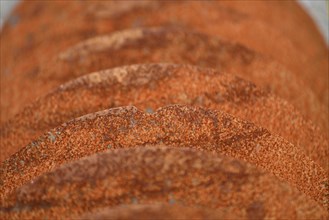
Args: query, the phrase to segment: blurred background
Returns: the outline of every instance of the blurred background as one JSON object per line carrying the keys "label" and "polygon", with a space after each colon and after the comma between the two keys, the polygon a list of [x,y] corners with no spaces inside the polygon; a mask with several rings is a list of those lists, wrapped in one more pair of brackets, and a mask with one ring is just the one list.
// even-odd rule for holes
{"label": "blurred background", "polygon": [[[329,46],[329,9],[328,0],[299,0],[299,2],[302,6],[303,8],[307,10],[318,26],[318,27],[326,40],[326,41]],[[0,27],[2,27],[4,21],[11,11],[20,0],[0,0],[1,4],[0,8],[1,10],[1,16]]]}

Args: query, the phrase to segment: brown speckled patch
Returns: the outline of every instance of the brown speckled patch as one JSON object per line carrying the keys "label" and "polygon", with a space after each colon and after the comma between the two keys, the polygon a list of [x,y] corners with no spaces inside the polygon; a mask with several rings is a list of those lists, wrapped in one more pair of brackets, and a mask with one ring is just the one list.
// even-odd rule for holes
{"label": "brown speckled patch", "polygon": [[261,220],[265,218],[265,213],[266,215],[264,208],[263,202],[257,201],[255,201],[250,204],[246,210],[247,211],[247,215],[248,219],[253,220]]}
{"label": "brown speckled patch", "polygon": [[147,219],[151,220],[156,219],[187,219],[185,220],[194,219],[235,219],[242,218],[237,213],[233,213],[229,208],[212,209],[208,209],[204,207],[186,206],[174,204],[166,204],[159,203],[155,204],[142,204],[122,205],[114,207],[99,210],[93,213],[85,214],[77,218],[81,220],[87,220],[94,219],[92,220],[115,219],[125,220],[138,219]]}
{"label": "brown speckled patch", "polygon": [[108,108],[129,105],[134,105],[140,109],[150,113],[163,106],[170,104],[186,104],[221,110],[245,120],[253,122],[267,129],[272,133],[277,134],[294,144],[305,152],[308,156],[328,170],[327,158],[329,157],[327,139],[311,122],[306,120],[291,106],[286,102],[258,88],[252,83],[228,74],[223,74],[218,71],[190,66],[166,64],[150,64],[146,65],[134,65],[96,72],[63,84],[59,88],[25,109],[11,121],[1,127],[0,132],[2,151],[1,162],[48,130],[76,117]]}
{"label": "brown speckled patch", "polygon": [[326,194],[329,190],[323,187],[328,181],[324,170],[320,167],[293,145],[279,137],[271,134],[265,129],[258,127],[251,123],[243,121],[219,111],[213,111],[200,108],[175,105],[162,108],[151,114],[142,112],[133,107],[125,107],[89,114],[66,123],[50,131],[22,149],[1,164],[1,195],[8,193],[37,176],[53,169],[64,163],[86,156],[109,149],[126,148],[162,143],[177,147],[192,146],[196,149],[213,152],[220,153],[245,160],[266,170],[287,181],[316,200],[323,205],[326,201]]}
{"label": "brown speckled patch", "polygon": [[[318,70],[321,77],[314,77],[314,69],[310,68],[315,63],[305,54],[300,52],[299,47],[293,44],[293,40],[266,23],[240,12],[229,9],[217,2],[181,1],[160,2],[155,6],[149,7],[143,5],[139,7],[131,6],[129,10],[122,10],[114,16],[98,16],[99,8],[113,7],[113,2],[95,1],[85,3],[70,1],[63,7],[56,1],[48,3],[48,8],[54,7],[64,8],[63,12],[58,15],[45,13],[6,31],[1,35],[3,44],[2,51],[7,54],[3,60],[1,72],[11,72],[10,76],[1,74],[1,101],[1,123],[21,110],[22,105],[28,103],[38,96],[18,91],[26,91],[28,87],[34,89],[40,87],[37,83],[40,72],[31,77],[29,73],[54,56],[71,45],[93,36],[127,28],[142,26],[148,27],[153,26],[176,26],[198,31],[211,35],[216,35],[243,44],[252,49],[273,57],[291,69],[295,76],[303,80],[305,84],[305,88],[310,87],[316,92],[317,97],[308,101],[312,103],[305,108],[318,113],[309,115],[315,117],[322,117],[316,121],[327,128],[327,109],[319,104],[319,99],[326,106],[327,102],[323,98],[323,94],[327,94],[327,72],[321,70],[326,68],[326,63],[318,63],[325,67]],[[304,98],[310,95],[302,88],[300,94],[292,100],[299,99],[304,103]],[[43,26],[48,26],[47,30],[37,29]],[[88,11],[92,3],[94,10]],[[288,84],[295,83],[292,79]],[[14,36],[24,36],[18,39]],[[286,85],[280,88],[285,89]],[[119,8],[122,6],[114,6]]]}
{"label": "brown speckled patch", "polygon": [[14,193],[10,195],[2,205],[1,214],[12,219],[32,218],[36,219],[45,218],[57,219],[92,211],[105,207],[115,207],[119,205],[161,203],[171,205],[182,205],[204,207],[218,210],[216,212],[231,213],[240,218],[245,218],[259,219],[264,218],[285,219],[308,218],[324,218],[327,214],[325,210],[294,188],[279,180],[271,174],[265,173],[241,161],[218,155],[214,156],[206,153],[185,148],[179,149],[153,146],[142,148],[137,147],[126,150],[117,150],[95,155],[67,164],[52,172],[43,175],[32,182],[20,188]]}

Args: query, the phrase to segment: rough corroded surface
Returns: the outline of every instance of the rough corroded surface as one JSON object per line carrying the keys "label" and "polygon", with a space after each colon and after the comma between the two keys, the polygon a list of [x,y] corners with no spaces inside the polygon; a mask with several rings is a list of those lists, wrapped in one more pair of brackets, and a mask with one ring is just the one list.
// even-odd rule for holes
{"label": "rough corroded surface", "polygon": [[291,106],[286,102],[256,87],[251,83],[228,74],[222,74],[217,71],[189,66],[165,64],[151,64],[147,65],[135,65],[117,68],[94,73],[82,77],[62,85],[59,88],[25,109],[11,121],[1,127],[0,133],[2,150],[1,161],[8,157],[50,129],[79,116],[108,108],[129,105],[133,105],[147,112],[152,112],[156,109],[169,104],[185,104],[201,106],[224,111],[245,120],[253,122],[267,129],[272,133],[278,134],[303,150],[308,156],[328,170],[327,160],[329,156],[327,139],[311,122],[307,121]]}
{"label": "rough corroded surface", "polygon": [[[221,2],[221,4],[240,12],[257,18],[268,23],[283,32],[291,38],[296,46],[300,47],[302,51],[303,51],[311,56],[314,56],[323,53],[326,49],[326,45],[325,40],[319,31],[316,25],[311,17],[303,9],[297,1],[256,1],[248,4],[247,2],[241,1],[224,1],[226,2]],[[283,24],[282,19],[286,21]],[[271,13],[268,13],[270,9]]]}
{"label": "rough corroded surface", "polygon": [[294,219],[298,218],[315,219],[326,219],[326,211],[297,190],[271,175],[241,161],[221,156],[216,156],[189,149],[162,148],[152,147],[111,151],[101,154],[97,154],[66,165],[52,172],[39,177],[32,182],[22,187],[8,197],[2,205],[1,212],[3,216],[17,219],[28,218],[43,219],[41,218],[55,219],[75,215],[103,207],[111,207],[124,204],[143,204],[162,203],[204,207],[226,211],[234,214],[245,219],[262,219],[266,218],[283,219]]}
{"label": "rough corroded surface", "polygon": [[[328,47],[323,36],[322,36],[313,20],[306,11],[304,11],[297,1],[255,1],[251,3],[250,1],[221,1],[221,4],[240,12],[256,18],[265,22],[279,30],[280,30],[289,38],[293,40],[292,42],[300,51],[308,56],[310,65],[302,65],[310,74],[303,76],[313,85],[318,85],[322,84],[325,85],[321,94],[321,98],[323,102],[328,103],[328,73],[329,72],[328,65]],[[314,75],[320,72],[320,76]],[[327,81],[325,82],[319,82],[321,81]]]}
{"label": "rough corroded surface", "polygon": [[127,148],[143,145],[161,143],[178,147],[192,146],[196,149],[220,153],[245,160],[274,174],[287,181],[316,200],[323,205],[327,205],[327,197],[328,189],[325,187],[328,181],[323,169],[303,154],[301,150],[278,136],[272,135],[265,129],[258,127],[251,123],[240,120],[220,111],[213,111],[200,108],[175,105],[159,109],[151,115],[138,110],[134,107],[126,107],[112,109],[86,115],[66,123],[61,126],[51,130],[19,151],[1,164],[1,195],[7,194],[33,178],[62,164],[106,149]]}
{"label": "rough corroded surface", "polygon": [[[289,101],[303,113],[307,117],[313,120],[324,127],[325,115],[320,113],[324,112],[312,91],[306,87],[304,83],[290,71],[278,63],[238,44],[226,42],[217,38],[185,30],[169,28],[160,28],[144,29],[139,28],[116,32],[110,35],[100,36],[86,40],[60,53],[58,57],[44,64],[40,71],[40,76],[37,82],[32,82],[28,80],[23,81],[24,85],[38,88],[27,90],[31,97],[40,97],[46,92],[66,81],[88,73],[118,66],[142,63],[159,62],[182,63],[215,68],[221,71],[238,75],[252,81],[266,90],[270,90],[279,96]],[[304,93],[301,97],[301,89]],[[21,102],[21,107],[25,104]]]}
{"label": "rough corroded surface", "polygon": [[[328,163],[328,48],[308,16],[295,2],[179,1],[24,1],[9,18],[0,34],[1,41],[0,90],[0,129],[1,149],[0,166],[0,219],[73,219],[87,215],[102,218],[111,213],[111,218],[138,218],[144,215],[151,216],[178,215],[189,212],[189,219],[206,215],[210,218],[250,219],[328,219],[329,202]],[[122,66],[150,62],[163,63],[190,64],[217,69],[213,70],[182,65],[158,64]],[[237,74],[259,86],[232,75],[223,74],[217,71]],[[104,109],[135,104],[141,111],[132,106],[99,111]],[[191,107],[178,105],[162,107],[172,103],[187,104]],[[320,128],[315,127],[309,120],[313,120]],[[285,98],[289,103],[277,97]]]}
{"label": "rough corroded surface", "polygon": [[[233,213],[229,208],[209,209],[202,207],[188,207],[180,205],[174,204],[164,204],[159,203],[155,204],[149,204],[147,205],[143,204],[124,205],[116,207],[103,209],[89,214],[84,214],[76,219],[83,220],[89,220],[118,219],[122,220],[141,219],[147,219],[151,220],[158,219],[184,219],[188,220],[193,219],[235,219],[242,218],[237,213]],[[134,200],[136,204],[139,201]],[[168,203],[177,203],[172,201]]]}
{"label": "rough corroded surface", "polygon": [[[299,77],[304,80],[307,85],[312,87],[316,92],[319,99],[323,97],[323,93],[327,92],[326,81],[325,79],[327,72],[317,72],[318,77],[312,77],[321,79],[317,83],[307,80],[314,72],[309,72],[307,67],[314,65],[314,60],[310,63],[306,54],[301,53],[298,47],[284,34],[261,21],[245,14],[230,10],[216,2],[183,1],[177,4],[177,1],[163,2],[149,6],[148,4],[137,7],[131,6],[129,10],[125,9],[115,14],[111,13],[107,14],[99,13],[99,9],[111,7],[102,1],[98,3],[92,2],[94,6],[90,9],[90,3],[78,3],[73,1],[62,16],[50,16],[41,10],[39,15],[24,24],[18,24],[13,28],[6,28],[1,36],[6,48],[2,47],[12,59],[5,59],[1,68],[1,90],[2,108],[1,120],[3,121],[19,111],[20,107],[15,105],[31,98],[23,92],[27,88],[18,86],[19,83],[33,77],[36,82],[39,74],[39,65],[70,45],[92,36],[135,26],[156,26],[160,25],[185,27],[209,34],[221,36],[226,39],[239,42],[251,48],[273,57],[286,65]],[[25,36],[17,42],[13,36],[21,36]],[[56,3],[49,3],[45,7],[55,7],[51,5]],[[37,27],[27,32],[27,27]],[[63,17],[71,22],[63,22]],[[28,50],[29,56],[24,56]],[[327,67],[324,62],[324,69]],[[58,25],[59,21],[63,25]],[[20,60],[19,64],[15,60]],[[304,95],[303,90],[300,95]],[[48,42],[57,42],[55,44]]]}
{"label": "rough corroded surface", "polygon": [[[259,1],[251,3],[240,1],[224,1],[220,4],[227,6],[227,7],[239,12],[263,21],[285,34],[288,38],[292,39],[292,43],[307,55],[311,59],[314,61],[318,58],[325,56],[328,51],[328,47],[323,36],[319,31],[317,26],[309,15],[300,5],[297,1]],[[314,81],[315,76],[309,79]],[[283,19],[287,22],[282,23]]]}
{"label": "rough corroded surface", "polygon": [[[39,75],[40,65],[62,50],[83,39],[91,37],[97,34],[101,30],[97,30],[96,24],[98,23],[97,19],[92,19],[91,15],[98,16],[100,11],[105,10],[109,16],[117,16],[121,14],[126,14],[139,8],[143,8],[147,9],[153,7],[154,3],[147,1],[107,1],[105,6],[103,5],[104,1],[42,1],[23,1],[10,17],[1,32],[1,54],[7,54],[1,57],[1,122],[3,122],[14,113],[18,111],[22,105],[26,104],[35,99],[35,97],[29,97],[29,94],[21,91],[29,91],[31,87],[21,84],[16,87],[16,83],[20,84],[23,81],[27,81],[31,80],[36,82]],[[113,29],[112,25],[105,21],[108,28]]]}

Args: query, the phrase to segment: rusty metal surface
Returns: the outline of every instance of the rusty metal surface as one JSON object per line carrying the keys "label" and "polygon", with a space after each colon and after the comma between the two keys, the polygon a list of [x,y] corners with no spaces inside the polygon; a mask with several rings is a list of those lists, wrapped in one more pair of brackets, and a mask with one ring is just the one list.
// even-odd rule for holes
{"label": "rusty metal surface", "polygon": [[[20,24],[15,28],[8,28],[3,32],[2,39],[5,43],[2,49],[8,53],[8,58],[3,58],[3,68],[1,72],[8,72],[12,73],[5,76],[2,73],[2,101],[2,122],[20,110],[16,103],[29,102],[30,97],[26,94],[19,92],[17,82],[21,82],[30,77],[34,77],[41,63],[49,59],[57,53],[71,45],[89,37],[130,27],[138,20],[143,20],[136,26],[176,26],[198,31],[211,35],[216,35],[225,39],[238,42],[272,57],[286,65],[291,71],[316,93],[317,98],[313,102],[319,102],[327,107],[327,62],[325,54],[318,55],[313,60],[313,56],[303,52],[293,42],[292,38],[277,30],[256,17],[228,8],[222,4],[198,2],[160,3],[151,6],[143,4],[137,8],[133,5],[128,9],[120,10],[120,14],[99,15],[99,10],[113,5],[109,3],[100,2],[99,8],[92,4],[79,4],[71,0],[67,7],[61,6],[65,3],[50,3],[40,7],[38,16],[32,19],[27,23]],[[38,23],[34,26],[48,26],[46,30],[35,29],[31,37],[27,34],[24,39],[19,40],[11,36],[17,32],[26,32],[26,27],[31,26],[33,22]],[[65,16],[49,15],[47,8],[52,12],[58,5],[65,8]],[[57,25],[54,19],[63,20],[63,16],[71,22],[60,22],[64,25]],[[323,107],[321,111],[327,116],[327,109]],[[56,40],[56,45],[49,43]],[[29,56],[23,56],[28,51]],[[318,77],[313,77],[315,72]],[[15,60],[20,60],[19,64]],[[302,96],[305,91],[301,91]],[[13,86],[6,87],[9,84]]]}
{"label": "rusty metal surface", "polygon": [[29,184],[22,187],[15,193],[10,196],[5,203],[3,211],[5,217],[12,218],[31,218],[40,219],[44,218],[59,219],[80,215],[86,211],[98,209],[105,206],[112,207],[122,204],[151,204],[158,203],[169,204],[195,205],[201,208],[217,209],[218,217],[226,213],[226,217],[232,216],[241,219],[255,219],[272,218],[276,219],[325,218],[327,214],[325,210],[297,190],[289,186],[286,182],[280,181],[272,175],[266,173],[242,161],[219,155],[215,156],[186,148],[171,148],[150,146],[148,147],[135,147],[128,150],[111,150],[101,154],[97,154],[65,165],[54,171],[43,175]]}
{"label": "rusty metal surface", "polygon": [[0,219],[124,218],[154,218],[158,216],[188,219],[192,217],[203,219],[231,218],[238,219],[328,219],[329,192],[328,173],[328,48],[313,22],[296,2],[262,1],[254,2],[224,1],[23,1],[11,14],[1,31],[0,134]]}
{"label": "rusty metal surface", "polygon": [[[252,83],[230,74],[226,74],[215,70],[185,65],[161,64],[142,64],[115,68],[89,74],[65,83],[41,99],[26,108],[12,120],[0,128],[2,142],[4,146],[1,157],[2,161],[49,130],[67,121],[86,114],[110,108],[128,105],[133,105],[147,112],[152,112],[161,107],[170,104],[186,104],[224,111],[242,119],[253,122],[267,129],[272,133],[278,134],[295,145],[316,162],[328,171],[327,159],[329,155],[327,137],[309,121],[305,120],[300,113],[285,101],[273,95],[269,92],[258,88]],[[67,68],[74,71],[74,67],[81,66],[77,64]],[[74,74],[69,71],[67,75]],[[97,55],[96,60],[100,60]]]}
{"label": "rusty metal surface", "polygon": [[68,122],[50,131],[28,145],[2,163],[0,167],[2,182],[0,187],[2,196],[11,192],[35,177],[51,170],[64,163],[86,156],[112,148],[128,148],[150,144],[156,144],[163,143],[167,145],[179,147],[188,146],[205,151],[220,153],[247,161],[285,180],[323,205],[327,206],[327,194],[329,189],[323,186],[329,182],[325,171],[299,149],[279,136],[272,135],[265,129],[248,122],[239,119],[220,111],[214,111],[196,107],[174,105],[159,109],[153,114],[143,112],[133,107],[126,107],[116,108],[86,115]]}
{"label": "rusty metal surface", "polygon": [[[123,205],[110,208],[110,207],[96,211],[92,213],[83,214],[76,219],[83,220],[90,219],[94,220],[111,219],[131,220],[132,219],[144,219],[148,220],[159,219],[222,219],[233,219],[242,218],[237,213],[233,213],[228,207],[222,208],[211,209],[203,207],[189,206],[185,206],[181,204],[178,205],[174,199],[169,199],[168,204],[159,203],[153,204],[138,204],[138,199],[133,199],[131,205]],[[260,216],[262,213],[260,210]]]}

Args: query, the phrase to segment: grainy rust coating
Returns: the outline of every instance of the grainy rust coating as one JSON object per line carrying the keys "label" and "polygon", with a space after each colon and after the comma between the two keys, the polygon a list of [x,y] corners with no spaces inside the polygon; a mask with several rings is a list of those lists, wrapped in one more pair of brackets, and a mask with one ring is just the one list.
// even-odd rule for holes
{"label": "grainy rust coating", "polygon": [[[151,220],[156,219],[184,219],[188,220],[193,219],[235,219],[242,218],[237,213],[233,213],[229,208],[215,209],[211,210],[203,207],[190,207],[174,204],[166,204],[156,203],[158,204],[138,205],[135,204],[131,205],[124,205],[116,207],[103,209],[93,213],[85,214],[76,219],[83,220],[89,220],[118,219],[122,220],[141,219],[147,219]],[[134,200],[135,202],[138,200]]]}
{"label": "grainy rust coating", "polygon": [[213,111],[195,107],[173,105],[158,110],[152,114],[142,112],[133,107],[116,108],[86,115],[66,123],[61,126],[51,130],[19,151],[1,164],[0,171],[2,182],[0,190],[1,195],[7,194],[33,178],[58,166],[63,163],[109,149],[126,148],[162,143],[176,147],[191,146],[196,149],[213,152],[220,153],[245,160],[274,174],[287,181],[323,205],[327,205],[326,196],[329,190],[323,186],[328,183],[324,170],[305,155],[301,150],[278,136],[272,135],[265,129],[248,122],[240,120],[220,111]]}
{"label": "grainy rust coating", "polygon": [[308,156],[328,170],[327,160],[329,156],[327,138],[311,122],[306,120],[289,104],[265,91],[258,89],[254,84],[229,74],[223,74],[218,71],[190,66],[166,64],[146,64],[122,67],[89,74],[64,84],[40,100],[26,108],[12,120],[0,128],[2,150],[1,161],[32,141],[48,130],[76,117],[108,108],[129,105],[133,105],[147,112],[151,112],[163,106],[170,104],[186,104],[221,110],[245,120],[253,122],[267,129],[272,133],[280,135],[304,151]]}
{"label": "grainy rust coating", "polygon": [[[34,77],[23,81],[21,87],[26,88],[24,95],[29,94],[31,101],[34,97],[38,97],[47,91],[68,80],[80,75],[105,68],[127,64],[135,63],[164,61],[178,63],[189,63],[201,66],[207,66],[216,68],[222,71],[234,73],[247,78],[267,89],[273,90],[276,94],[289,100],[309,118],[313,118],[318,122],[324,122],[324,116],[319,110],[322,108],[313,100],[317,100],[309,89],[305,89],[305,85],[290,72],[279,64],[262,57],[258,54],[245,48],[240,45],[232,44],[214,38],[210,38],[204,35],[191,32],[181,31],[170,29],[156,28],[158,29],[137,29],[124,31],[113,34],[109,36],[103,36],[88,40],[60,54],[59,58],[51,62],[45,63],[44,67],[39,70],[39,79],[36,83]],[[300,90],[304,90],[302,98],[295,98],[300,96]],[[29,101],[24,101],[20,100],[20,107]],[[193,49],[195,53],[189,53]]]}
{"label": "grainy rust coating", "polygon": [[1,31],[0,102],[0,219],[23,219],[156,218],[191,218],[229,219],[329,219],[329,207],[328,88],[328,47],[308,15],[294,2],[263,1],[255,2],[220,1],[100,1],[37,1],[24,1],[14,10]]}
{"label": "grainy rust coating", "polygon": [[[255,1],[251,3],[250,1],[221,1],[222,4],[232,9],[256,18],[265,22],[279,30],[281,30],[288,38],[292,39],[292,42],[300,51],[308,56],[310,65],[303,66],[310,74],[305,75],[310,84],[315,85],[323,84],[325,86],[320,98],[326,103],[328,103],[328,71],[329,73],[328,64],[328,46],[326,43],[324,38],[319,31],[317,26],[312,19],[297,1]],[[314,75],[320,72],[320,76]],[[319,82],[323,80],[327,82]]]}
{"label": "grainy rust coating", "polygon": [[[273,92],[289,101],[299,109],[305,115],[309,118],[313,119],[324,127],[325,115],[322,114],[325,110],[321,108],[312,91],[307,88],[303,82],[299,79],[290,71],[278,63],[255,52],[241,45],[232,43],[202,34],[179,29],[169,28],[140,28],[138,29],[131,29],[89,39],[74,46],[61,53],[58,57],[44,65],[40,72],[40,84],[37,91],[33,90],[32,91],[41,93],[48,90],[52,85],[59,84],[64,81],[80,75],[112,67],[138,63],[161,62],[184,63],[207,67],[215,68],[221,71],[236,74],[252,81],[262,87]],[[303,90],[303,96],[300,98],[301,90]],[[31,96],[37,97],[41,95],[36,94]],[[49,84],[49,79],[54,82]]]}
{"label": "grainy rust coating", "polygon": [[137,147],[127,150],[117,150],[95,155],[67,164],[52,172],[45,174],[19,189],[9,197],[2,205],[2,215],[13,219],[32,218],[38,219],[47,217],[51,219],[64,218],[68,216],[77,215],[104,207],[114,207],[121,204],[151,204],[158,203],[205,207],[234,214],[240,218],[247,219],[263,219],[267,218],[282,219],[309,218],[324,219],[327,215],[325,210],[294,188],[279,180],[275,177],[241,161],[218,155],[216,156],[185,148],[179,149],[153,146],[144,148]]}
{"label": "grainy rust coating", "polygon": [[[327,101],[322,99],[327,95],[327,79],[327,71],[327,61],[321,62],[316,67],[318,72],[314,72],[313,64],[315,59],[311,60],[306,54],[300,53],[299,47],[295,45],[287,36],[264,22],[246,14],[231,10],[217,2],[184,1],[179,3],[177,1],[161,2],[153,6],[145,5],[128,7],[130,10],[122,10],[115,15],[111,14],[99,16],[99,8],[106,8],[103,1],[97,3],[93,1],[92,4],[101,4],[93,10],[88,10],[91,3],[66,3],[69,5],[65,11],[65,15],[52,17],[44,13],[28,22],[6,30],[2,36],[6,48],[2,48],[14,59],[4,59],[1,72],[11,74],[1,74],[1,91],[2,107],[1,122],[19,111],[21,106],[16,104],[32,98],[27,95],[16,91],[26,90],[26,86],[20,87],[19,83],[32,78],[37,81],[40,65],[69,46],[89,37],[136,26],[175,26],[193,29],[210,35],[215,35],[241,43],[252,49],[273,57],[287,66],[299,78],[303,79],[304,83],[315,91],[318,96],[312,101],[317,105],[319,98],[326,107]],[[327,109],[320,107],[317,111],[322,112],[318,115],[327,114]],[[20,36],[25,33],[25,39],[21,39],[15,43],[15,36]],[[54,2],[44,6],[50,8],[62,3]],[[27,32],[27,27],[40,27]],[[318,123],[323,123],[327,127],[325,120],[318,120]],[[62,23],[63,17],[71,21]],[[302,98],[305,94],[304,90],[300,91]],[[327,57],[323,56],[315,60],[322,60]],[[42,26],[50,26],[43,31]],[[55,40],[56,44],[48,43]],[[23,56],[28,51],[29,56]],[[312,72],[308,66],[313,66]],[[313,77],[315,73],[320,77]],[[314,105],[309,105],[310,110]],[[22,61],[17,63],[17,59]],[[61,23],[59,26],[56,22]]]}

